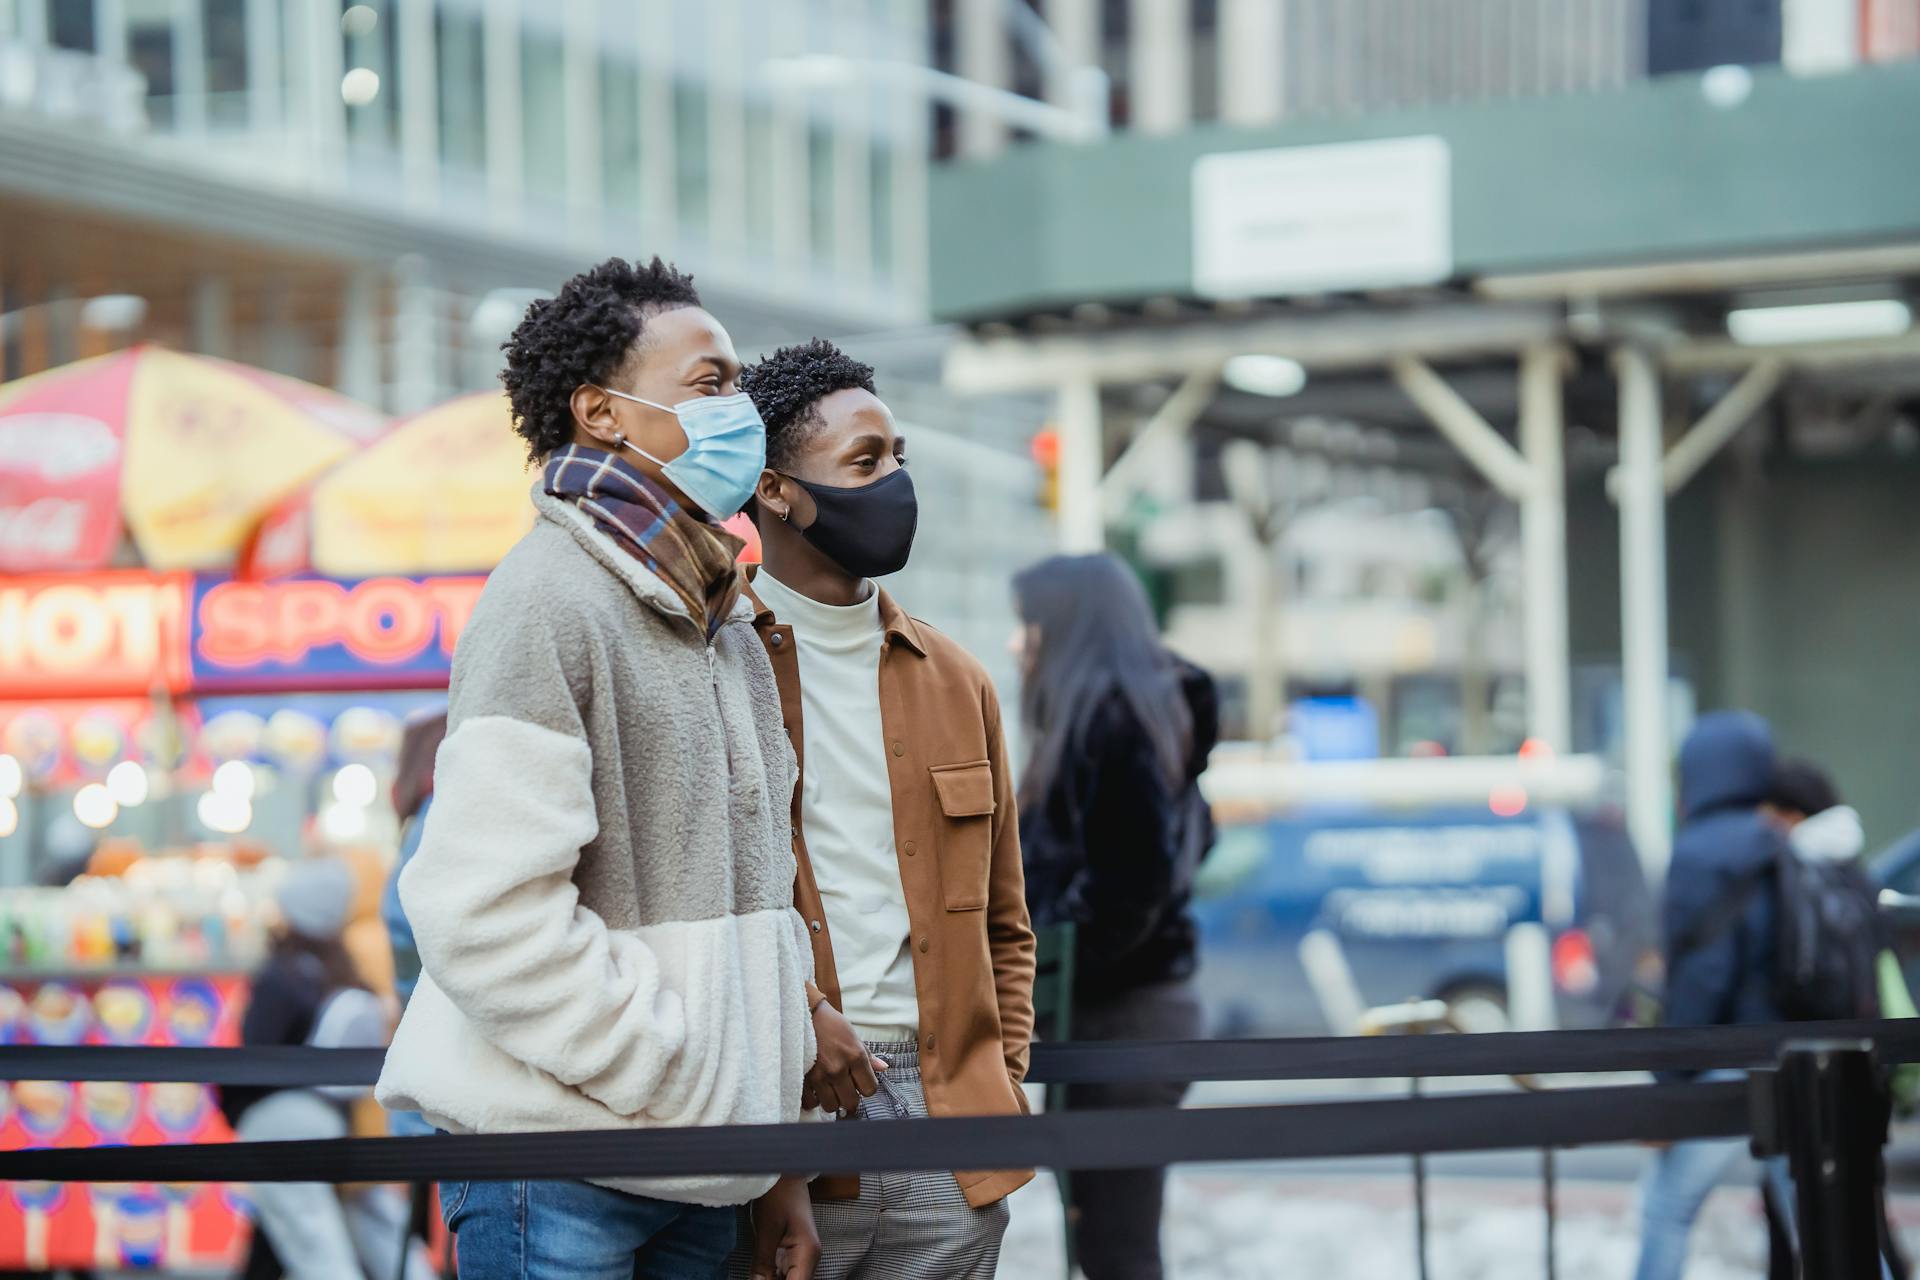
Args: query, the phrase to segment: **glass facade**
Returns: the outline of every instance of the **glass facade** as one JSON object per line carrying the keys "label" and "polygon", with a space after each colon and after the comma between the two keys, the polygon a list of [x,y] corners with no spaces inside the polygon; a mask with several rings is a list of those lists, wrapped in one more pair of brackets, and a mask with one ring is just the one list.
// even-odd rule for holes
{"label": "glass facade", "polygon": [[[924,302],[924,247],[897,243],[919,232],[923,218],[896,210],[896,168],[925,164],[925,98],[875,89],[863,58],[926,63],[927,7],[909,0],[129,0],[3,0],[0,39],[28,49],[48,46],[134,68],[144,80],[143,116],[133,141],[266,183],[307,187],[397,206],[440,223],[536,237],[561,236],[583,252],[658,252],[695,268],[706,281],[792,295],[833,280],[843,303],[871,310],[876,321],[917,316]],[[809,74],[800,57],[818,48],[864,51],[824,79]]]}

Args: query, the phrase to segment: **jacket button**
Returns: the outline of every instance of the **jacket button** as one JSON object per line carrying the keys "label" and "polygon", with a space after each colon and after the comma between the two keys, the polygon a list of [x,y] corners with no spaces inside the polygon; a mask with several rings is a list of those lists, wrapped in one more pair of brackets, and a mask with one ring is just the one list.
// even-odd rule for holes
{"label": "jacket button", "polygon": [[909,840],[905,842],[904,849],[905,854],[910,857],[917,853],[917,847],[914,841]]}
{"label": "jacket button", "polygon": [[770,637],[770,641],[773,646],[777,647],[783,644],[784,640],[784,635],[779,632],[773,632]]}
{"label": "jacket button", "polygon": [[904,744],[897,740],[892,743],[892,752],[895,757],[899,757],[904,756],[905,752]]}
{"label": "jacket button", "polygon": [[928,952],[930,947],[930,940],[923,936],[919,942],[919,951],[924,954]]}
{"label": "jacket button", "polygon": [[815,920],[810,923],[810,928],[813,933],[819,933],[822,929],[822,922]]}

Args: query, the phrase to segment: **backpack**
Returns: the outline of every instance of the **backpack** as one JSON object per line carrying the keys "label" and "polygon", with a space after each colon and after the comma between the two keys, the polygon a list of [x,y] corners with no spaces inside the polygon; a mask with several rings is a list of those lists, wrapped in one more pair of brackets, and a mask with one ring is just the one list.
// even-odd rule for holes
{"label": "backpack", "polygon": [[[306,1040],[307,1046],[318,1048],[384,1048],[387,1042],[387,1015],[378,997],[363,988],[340,987],[329,993],[320,1006]],[[321,1095],[337,1102],[350,1103],[370,1092],[365,1086],[321,1086],[316,1089]]]}
{"label": "backpack", "polygon": [[1879,1018],[1881,1009],[1877,974],[1882,935],[1874,892],[1858,869],[1851,864],[1801,859],[1789,850],[1776,855],[1776,872],[1780,891],[1777,934],[1777,999],[1788,1020],[1834,1020]]}
{"label": "backpack", "polygon": [[1784,1018],[1790,1021],[1871,1019],[1880,1017],[1878,958],[1884,944],[1874,891],[1860,871],[1850,864],[1802,859],[1782,840],[1771,862],[1744,880],[1671,949],[1676,958],[1714,941],[1743,917],[1754,895],[1771,884],[1776,890],[1774,996]]}

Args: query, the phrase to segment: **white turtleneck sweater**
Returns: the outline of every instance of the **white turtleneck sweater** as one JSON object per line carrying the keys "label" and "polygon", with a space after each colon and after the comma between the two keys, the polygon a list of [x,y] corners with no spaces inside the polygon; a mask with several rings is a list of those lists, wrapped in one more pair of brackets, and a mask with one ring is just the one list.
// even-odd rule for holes
{"label": "white turtleneck sweater", "polygon": [[897,863],[890,780],[879,704],[878,673],[884,637],[876,589],[870,584],[867,600],[847,608],[822,604],[782,584],[763,567],[754,582],[756,593],[779,621],[792,627],[800,671],[804,773],[801,809],[806,846],[830,927],[844,1013],[864,1040],[875,1043],[916,1041],[919,1020],[910,946],[911,925]]}

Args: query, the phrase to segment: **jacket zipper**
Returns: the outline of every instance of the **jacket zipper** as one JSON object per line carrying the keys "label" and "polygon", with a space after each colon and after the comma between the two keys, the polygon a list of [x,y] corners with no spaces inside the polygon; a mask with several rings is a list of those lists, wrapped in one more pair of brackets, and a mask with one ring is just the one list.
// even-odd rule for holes
{"label": "jacket zipper", "polygon": [[[705,651],[710,683],[716,710],[716,714],[722,733],[730,783],[736,774],[735,759],[731,735],[726,719],[718,678],[716,646],[710,637],[706,638]],[[701,630],[699,624],[694,622],[696,629]]]}

